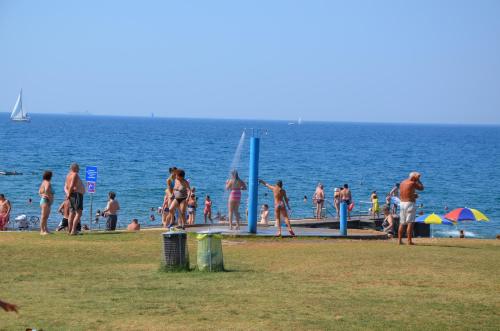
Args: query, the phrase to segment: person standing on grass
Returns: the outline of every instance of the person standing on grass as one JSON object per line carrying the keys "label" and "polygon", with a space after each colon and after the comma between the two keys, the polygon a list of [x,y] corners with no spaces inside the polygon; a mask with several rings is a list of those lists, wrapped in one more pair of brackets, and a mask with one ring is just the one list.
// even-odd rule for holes
{"label": "person standing on grass", "polygon": [[321,219],[322,217],[322,211],[325,199],[324,189],[323,184],[319,183],[313,196],[313,201],[314,201],[316,205],[316,209],[315,214],[316,219]]}
{"label": "person standing on grass", "polygon": [[84,186],[80,178],[79,173],[80,169],[78,163],[74,163],[70,166],[70,170],[66,178],[64,190],[66,194],[66,199],[68,199],[70,203],[70,212],[68,222],[68,235],[76,235],[78,226],[79,225],[83,210],[83,201],[85,190]]}
{"label": "person standing on grass", "polygon": [[291,236],[296,236],[292,229],[287,210],[291,210],[289,204],[289,200],[286,194],[286,192],[283,188],[283,184],[281,180],[278,180],[274,186],[269,184],[262,180],[259,180],[259,184],[260,183],[268,188],[272,191],[274,196],[275,214],[275,221],[277,225],[277,231],[276,236],[281,236],[281,216],[283,216],[289,232]]}
{"label": "person standing on grass", "polygon": [[49,234],[48,225],[47,227],[48,218],[50,214],[52,205],[54,200],[54,191],[51,184],[52,172],[50,171],[45,171],[43,174],[43,180],[39,188],[40,202],[41,214],[40,221],[41,219],[40,228],[40,234],[45,235]]}
{"label": "person standing on grass", "polygon": [[402,237],[405,225],[406,226],[408,245],[413,245],[412,236],[413,228],[416,216],[416,199],[419,197],[415,190],[423,191],[424,187],[420,180],[421,174],[417,172],[410,172],[408,179],[404,180],[400,185],[400,223],[398,231],[398,242],[400,246],[402,243]]}
{"label": "person standing on grass", "polygon": [[212,215],[212,203],[211,199],[209,195],[206,195],[206,196],[204,204],[204,223],[207,224],[207,219],[210,220],[210,223],[213,224]]}
{"label": "person standing on grass", "polygon": [[5,231],[10,218],[11,206],[11,204],[9,200],[5,198],[5,194],[0,194],[0,231]]}
{"label": "person standing on grass", "polygon": [[114,231],[116,228],[118,211],[120,208],[119,202],[116,200],[116,196],[115,192],[110,191],[108,195],[109,200],[106,207],[103,211],[104,216],[107,217],[106,226],[106,230],[109,231]]}

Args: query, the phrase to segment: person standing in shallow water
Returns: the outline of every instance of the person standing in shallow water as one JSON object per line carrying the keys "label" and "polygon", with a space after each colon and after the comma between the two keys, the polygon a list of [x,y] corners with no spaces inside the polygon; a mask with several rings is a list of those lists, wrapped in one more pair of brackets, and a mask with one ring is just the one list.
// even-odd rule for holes
{"label": "person standing in shallow water", "polygon": [[277,231],[276,236],[281,236],[281,216],[283,216],[289,232],[291,236],[296,236],[292,229],[287,210],[287,207],[290,211],[289,200],[283,187],[283,184],[281,180],[278,180],[274,186],[269,184],[262,180],[259,180],[259,184],[260,183],[268,188],[272,191],[274,196],[275,214],[275,221],[277,224]]}
{"label": "person standing in shallow water", "polygon": [[50,171],[45,171],[43,174],[43,180],[39,188],[40,202],[41,215],[40,220],[40,234],[45,235],[49,234],[47,223],[51,211],[51,207],[53,203],[54,199],[54,192],[51,184],[52,172]]}
{"label": "person standing in shallow water", "polygon": [[240,179],[237,171],[233,170],[231,173],[231,178],[227,180],[226,185],[226,190],[230,191],[229,195],[228,204],[228,214],[229,228],[231,231],[233,227],[232,225],[233,215],[236,219],[236,230],[239,230],[240,226],[240,216],[239,209],[241,201],[241,191],[247,189],[245,182]]}
{"label": "person standing in shallow water", "polygon": [[73,235],[77,235],[77,228],[81,218],[83,210],[83,200],[85,189],[83,184],[79,176],[79,171],[80,169],[78,163],[74,163],[70,166],[70,170],[66,178],[64,190],[66,194],[66,199],[68,199],[70,203],[70,212],[68,222],[68,234]]}
{"label": "person standing in shallow water", "polygon": [[400,223],[398,231],[398,243],[402,245],[402,235],[404,231],[404,227],[406,226],[408,245],[413,245],[412,236],[413,228],[416,216],[416,199],[419,197],[415,190],[423,191],[424,187],[420,180],[421,174],[417,172],[411,172],[408,179],[404,180],[400,185]]}

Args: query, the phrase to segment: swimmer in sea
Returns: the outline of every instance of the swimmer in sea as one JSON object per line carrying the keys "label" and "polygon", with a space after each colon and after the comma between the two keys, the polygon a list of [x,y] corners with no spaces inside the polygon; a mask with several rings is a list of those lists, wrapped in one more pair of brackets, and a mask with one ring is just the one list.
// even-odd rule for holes
{"label": "swimmer in sea", "polygon": [[278,180],[274,186],[269,184],[262,180],[259,180],[259,184],[260,183],[268,188],[272,191],[274,196],[275,214],[275,221],[277,224],[277,231],[276,236],[281,236],[281,215],[284,218],[289,232],[291,236],[296,236],[292,229],[287,210],[287,207],[290,211],[289,200],[283,187],[283,184],[281,180]]}

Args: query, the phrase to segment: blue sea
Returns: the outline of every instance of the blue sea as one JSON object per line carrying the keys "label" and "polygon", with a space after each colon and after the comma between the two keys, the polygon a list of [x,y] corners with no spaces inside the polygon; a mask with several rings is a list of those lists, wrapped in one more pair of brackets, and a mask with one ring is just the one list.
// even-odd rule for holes
{"label": "blue sea", "polygon": [[[0,190],[13,204],[12,218],[20,214],[39,215],[37,190],[44,170],[49,169],[54,172],[53,183],[56,193],[56,206],[63,200],[63,182],[71,162],[79,162],[84,177],[84,166],[96,166],[98,170],[97,191],[93,198],[94,211],[105,207],[109,190],[114,190],[121,205],[119,222],[122,227],[133,218],[138,218],[143,225],[159,225],[160,216],[150,210],[161,205],[169,166],[176,166],[185,170],[191,185],[196,187],[200,198],[196,222],[203,222],[203,198],[208,193],[214,201],[214,212],[226,210],[224,187],[242,132],[246,131],[241,157],[235,161],[242,178],[248,179],[248,138],[252,133],[261,136],[260,178],[272,182],[281,178],[291,200],[294,218],[312,216],[311,197],[318,182],[324,183],[327,199],[333,200],[333,188],[348,183],[352,189],[357,212],[367,213],[370,193],[375,189],[382,198],[398,182],[406,178],[409,171],[420,171],[425,189],[418,202],[424,212],[445,213],[445,208],[470,207],[478,209],[488,215],[491,221],[487,223],[467,223],[463,225],[469,237],[491,238],[500,233],[500,126],[422,125],[306,122],[292,125],[285,121],[220,120],[202,119],[148,118],[33,114],[32,123],[12,123],[4,112],[0,116],[0,170],[23,172],[22,176],[0,176]],[[457,227],[440,225],[432,228],[433,236],[458,236]],[[261,187],[259,191],[259,203],[272,204],[271,196]],[[86,195],[83,222],[88,223],[90,198]],[[49,223],[52,228],[56,226],[61,217],[53,210]],[[156,222],[149,221],[150,214],[155,214]],[[309,202],[303,202],[306,194]]]}

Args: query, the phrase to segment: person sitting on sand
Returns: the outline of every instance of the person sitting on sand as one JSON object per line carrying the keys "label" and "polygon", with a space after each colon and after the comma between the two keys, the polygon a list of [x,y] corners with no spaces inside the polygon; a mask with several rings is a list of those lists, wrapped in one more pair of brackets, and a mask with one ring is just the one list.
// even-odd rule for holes
{"label": "person sitting on sand", "polygon": [[382,223],[383,230],[384,232],[392,235],[393,234],[394,226],[393,213],[392,215],[391,210],[389,206],[387,205],[385,205],[383,209],[384,217],[385,217],[383,222]]}
{"label": "person sitting on sand", "polygon": [[260,224],[264,225],[268,225],[269,217],[269,207],[267,204],[263,204],[261,208],[261,215],[260,213],[261,218],[259,222]]}
{"label": "person sitting on sand", "polygon": [[128,223],[127,230],[128,231],[139,231],[140,229],[140,224],[139,224],[137,219],[133,219],[129,225]]}
{"label": "person sitting on sand", "polygon": [[274,186],[269,184],[262,180],[259,180],[259,184],[260,183],[268,188],[272,191],[274,196],[275,216],[275,221],[277,225],[277,231],[276,236],[281,236],[281,215],[284,218],[289,232],[291,236],[296,236],[292,229],[287,210],[287,207],[290,211],[289,200],[283,187],[283,184],[281,180],[278,180]]}
{"label": "person sitting on sand", "polygon": [[404,180],[400,185],[400,223],[398,231],[398,244],[402,245],[402,233],[403,235],[405,224],[407,235],[408,245],[413,245],[412,236],[413,228],[416,216],[416,200],[418,197],[416,190],[423,191],[424,187],[420,180],[421,174],[417,172],[410,172],[408,179]]}
{"label": "person sitting on sand", "polygon": [[0,194],[0,231],[5,231],[8,223],[9,221],[11,209],[11,204],[9,200],[5,198],[4,194]]}

